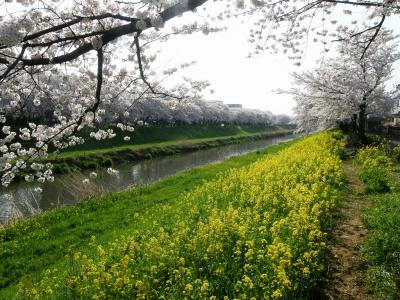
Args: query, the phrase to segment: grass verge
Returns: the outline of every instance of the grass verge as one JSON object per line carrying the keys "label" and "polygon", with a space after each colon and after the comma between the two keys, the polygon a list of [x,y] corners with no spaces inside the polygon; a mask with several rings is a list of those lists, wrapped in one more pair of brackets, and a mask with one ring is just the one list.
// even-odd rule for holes
{"label": "grass verge", "polygon": [[[89,255],[92,253],[89,243],[92,236],[96,236],[98,242],[105,244],[122,235],[129,235],[152,227],[154,223],[166,223],[173,222],[175,214],[181,210],[182,204],[177,200],[180,194],[192,190],[204,181],[214,179],[221,172],[246,166],[267,155],[276,153],[294,143],[290,142],[269,147],[264,150],[233,158],[223,162],[189,170],[146,187],[112,194],[102,198],[96,198],[72,207],[46,212],[26,221],[18,221],[14,224],[0,229],[0,299],[10,299],[15,295],[17,282],[25,275],[35,281],[42,276],[43,272],[49,268],[57,268],[61,271],[65,269],[69,261],[64,257],[73,248]],[[169,213],[165,212],[167,207]]]}
{"label": "grass verge", "polygon": [[365,212],[364,223],[371,232],[367,238],[363,247],[362,255],[367,267],[367,284],[370,291],[375,299],[389,300],[400,299],[400,198],[400,193],[388,193],[381,195],[369,196],[370,206]]}
{"label": "grass verge", "polygon": [[386,148],[371,146],[359,150],[357,156],[357,160],[361,168],[359,176],[363,180],[365,188],[365,193],[372,194],[367,196],[366,195],[369,205],[365,212],[363,220],[364,224],[370,233],[365,240],[361,253],[367,272],[365,282],[373,299],[378,299],[391,300],[400,298],[400,230],[399,226],[400,220],[400,205],[399,178],[393,172],[394,163],[398,162],[398,158],[399,148],[392,152],[392,157],[388,157],[385,153]]}

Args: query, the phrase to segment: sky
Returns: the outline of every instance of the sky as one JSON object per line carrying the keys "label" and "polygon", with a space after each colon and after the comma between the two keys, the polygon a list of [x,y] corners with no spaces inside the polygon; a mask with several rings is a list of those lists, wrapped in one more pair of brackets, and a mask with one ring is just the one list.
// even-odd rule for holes
{"label": "sky", "polygon": [[[214,94],[206,93],[205,100],[221,100],[225,103],[241,103],[244,107],[268,110],[276,114],[282,113],[292,115],[295,103],[290,95],[277,94],[276,89],[288,90],[291,86],[290,72],[311,69],[316,66],[316,60],[326,54],[319,44],[310,43],[307,47],[307,53],[302,62],[302,67],[297,67],[284,55],[275,55],[265,52],[251,59],[246,58],[253,45],[248,44],[250,22],[243,24],[237,19],[232,19],[227,22],[227,30],[221,32],[204,35],[200,33],[187,36],[174,37],[162,45],[162,50],[160,61],[164,64],[176,64],[186,61],[196,60],[197,62],[195,66],[184,72],[184,75],[196,79],[204,79],[210,81]],[[172,20],[170,25],[183,24],[196,18],[195,14],[189,12],[183,17]],[[394,29],[395,33],[400,34],[400,28],[398,28],[399,17],[395,16],[387,20],[385,24],[389,29]],[[396,63],[394,77],[390,84],[400,83],[400,63]],[[340,21],[349,21],[350,17],[338,12],[335,17]],[[351,18],[365,18],[365,11],[356,11]]]}
{"label": "sky", "polygon": [[[250,59],[246,58],[253,47],[247,41],[249,37],[249,30],[252,23],[250,18],[242,19],[231,18],[223,23],[228,28],[224,31],[205,35],[201,33],[182,36],[174,36],[168,41],[151,46],[161,52],[154,66],[154,71],[161,71],[166,68],[195,60],[197,63],[192,67],[177,74],[199,80],[208,80],[214,93],[206,92],[204,99],[209,100],[220,100],[226,103],[239,103],[248,108],[268,110],[276,114],[286,114],[293,115],[294,102],[291,95],[277,94],[278,89],[287,90],[292,87],[290,73],[310,70],[316,66],[317,59],[332,54],[324,52],[321,45],[310,42],[307,46],[307,51],[301,67],[297,67],[283,54],[273,55],[268,52],[264,52]],[[188,12],[181,17],[170,20],[166,26],[179,26],[197,20],[201,22],[206,19],[207,10],[213,11],[222,9],[220,2],[209,1],[201,7],[206,9],[206,12],[201,9],[196,13]],[[329,16],[327,21],[329,25],[329,19],[337,19],[340,24],[347,23],[355,19],[367,20],[364,9],[355,9],[351,7],[339,5],[336,12]],[[386,19],[385,26],[400,35],[400,16],[396,15]],[[398,84],[400,80],[400,61],[394,65],[393,79],[389,82],[389,86]],[[163,83],[171,86],[180,81],[175,76]],[[352,9],[354,15],[350,16],[343,14],[343,9]],[[17,4],[10,4],[12,8]]]}

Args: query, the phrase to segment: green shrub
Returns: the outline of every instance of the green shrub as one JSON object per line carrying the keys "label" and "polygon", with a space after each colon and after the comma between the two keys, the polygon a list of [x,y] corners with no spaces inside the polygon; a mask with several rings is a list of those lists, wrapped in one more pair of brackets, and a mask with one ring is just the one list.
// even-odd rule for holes
{"label": "green shrub", "polygon": [[395,146],[392,150],[392,151],[391,155],[394,161],[398,163],[400,163],[400,146]]}
{"label": "green shrub", "polygon": [[101,161],[101,166],[108,167],[112,167],[113,165],[113,161],[109,158],[103,158]]}
{"label": "green shrub", "polygon": [[333,153],[340,157],[341,159],[345,159],[346,158],[345,145],[345,138],[343,132],[339,130],[335,130],[331,132],[331,136],[338,142],[332,144]]}
{"label": "green shrub", "polygon": [[53,166],[53,172],[57,174],[60,173],[69,173],[71,170],[70,166],[66,163],[55,163]]}
{"label": "green shrub", "polygon": [[332,138],[333,138],[337,140],[342,140],[344,139],[344,135],[342,131],[338,130],[334,130],[334,132],[333,130],[331,134]]}
{"label": "green shrub", "polygon": [[370,147],[375,147],[387,154],[388,154],[389,146],[390,141],[387,138],[376,135],[369,137],[369,138],[368,142]]}
{"label": "green shrub", "polygon": [[389,191],[393,188],[392,167],[392,163],[391,159],[384,154],[378,147],[374,146],[367,146],[359,150],[356,156],[356,162],[361,166],[359,177],[364,184],[365,193],[384,193]]}
{"label": "green shrub", "polygon": [[95,161],[87,160],[86,161],[85,159],[81,161],[80,166],[83,169],[96,169],[98,166],[96,162]]}

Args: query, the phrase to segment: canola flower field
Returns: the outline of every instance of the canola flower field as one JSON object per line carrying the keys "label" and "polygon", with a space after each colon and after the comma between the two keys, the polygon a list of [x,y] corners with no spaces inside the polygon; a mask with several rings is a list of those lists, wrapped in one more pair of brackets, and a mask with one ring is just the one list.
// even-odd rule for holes
{"label": "canola flower field", "polygon": [[[175,222],[166,227],[154,222],[152,227],[129,236],[123,236],[108,245],[98,244],[94,235],[90,246],[97,250],[90,256],[70,248],[68,268],[63,273],[50,269],[40,280],[22,279],[16,298],[21,299],[220,299],[272,299],[307,298],[314,290],[326,266],[327,232],[329,228],[332,213],[339,198],[341,188],[344,183],[344,173],[339,155],[343,149],[343,143],[331,132],[324,132],[304,139],[283,150],[276,155],[264,157],[247,167],[224,172],[216,179],[205,183],[181,196],[182,208],[175,216]],[[168,212],[169,206],[165,205],[161,208]]]}

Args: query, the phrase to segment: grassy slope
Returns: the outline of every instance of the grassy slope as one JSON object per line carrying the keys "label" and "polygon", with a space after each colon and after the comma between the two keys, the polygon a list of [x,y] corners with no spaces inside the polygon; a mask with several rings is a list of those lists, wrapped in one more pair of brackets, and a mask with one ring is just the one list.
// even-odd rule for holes
{"label": "grassy slope", "polygon": [[123,145],[118,145],[111,147],[86,150],[77,150],[64,152],[56,155],[53,154],[49,155],[49,159],[55,159],[76,158],[93,155],[120,151],[123,150],[136,150],[143,149],[160,148],[164,148],[169,146],[182,145],[193,145],[205,142],[210,142],[218,140],[222,140],[234,138],[256,136],[262,133],[273,133],[278,132],[289,133],[291,132],[284,129],[276,129],[262,132],[241,134],[227,136],[223,136],[200,138],[196,138],[176,140],[154,143],[137,144]]}
{"label": "grassy slope", "polygon": [[[200,142],[214,140],[223,137],[227,138],[241,136],[247,136],[267,132],[275,131],[283,128],[277,126],[255,125],[235,125],[220,127],[222,126],[191,125],[193,126],[159,127],[147,127],[137,128],[133,133],[125,132],[120,132],[118,128],[114,131],[118,133],[115,138],[107,140],[97,141],[91,138],[87,138],[84,144],[70,148],[66,151],[57,155],[53,155],[49,158],[61,158],[81,156],[96,153],[101,153],[118,150],[127,149],[140,149],[152,147],[161,147],[173,145],[179,142]],[[123,136],[130,136],[131,140],[127,142],[123,140]],[[84,132],[82,136],[88,136]]]}
{"label": "grassy slope", "polygon": [[[15,283],[24,275],[36,277],[48,268],[56,267],[61,271],[65,263],[64,256],[71,245],[83,252],[89,251],[88,242],[93,234],[102,244],[115,240],[118,236],[130,234],[138,229],[143,230],[152,226],[154,222],[161,224],[172,224],[175,213],[180,211],[180,203],[176,202],[177,196],[183,192],[193,188],[204,180],[209,180],[215,178],[217,174],[232,168],[237,168],[248,165],[258,159],[262,155],[275,153],[293,142],[269,147],[264,150],[231,159],[224,162],[190,170],[164,180],[147,187],[111,194],[103,198],[94,199],[73,207],[51,211],[24,222],[18,222],[12,226],[1,229],[0,234],[0,289],[0,299],[7,298],[15,292]],[[169,213],[165,214],[164,207],[169,205]]]}

